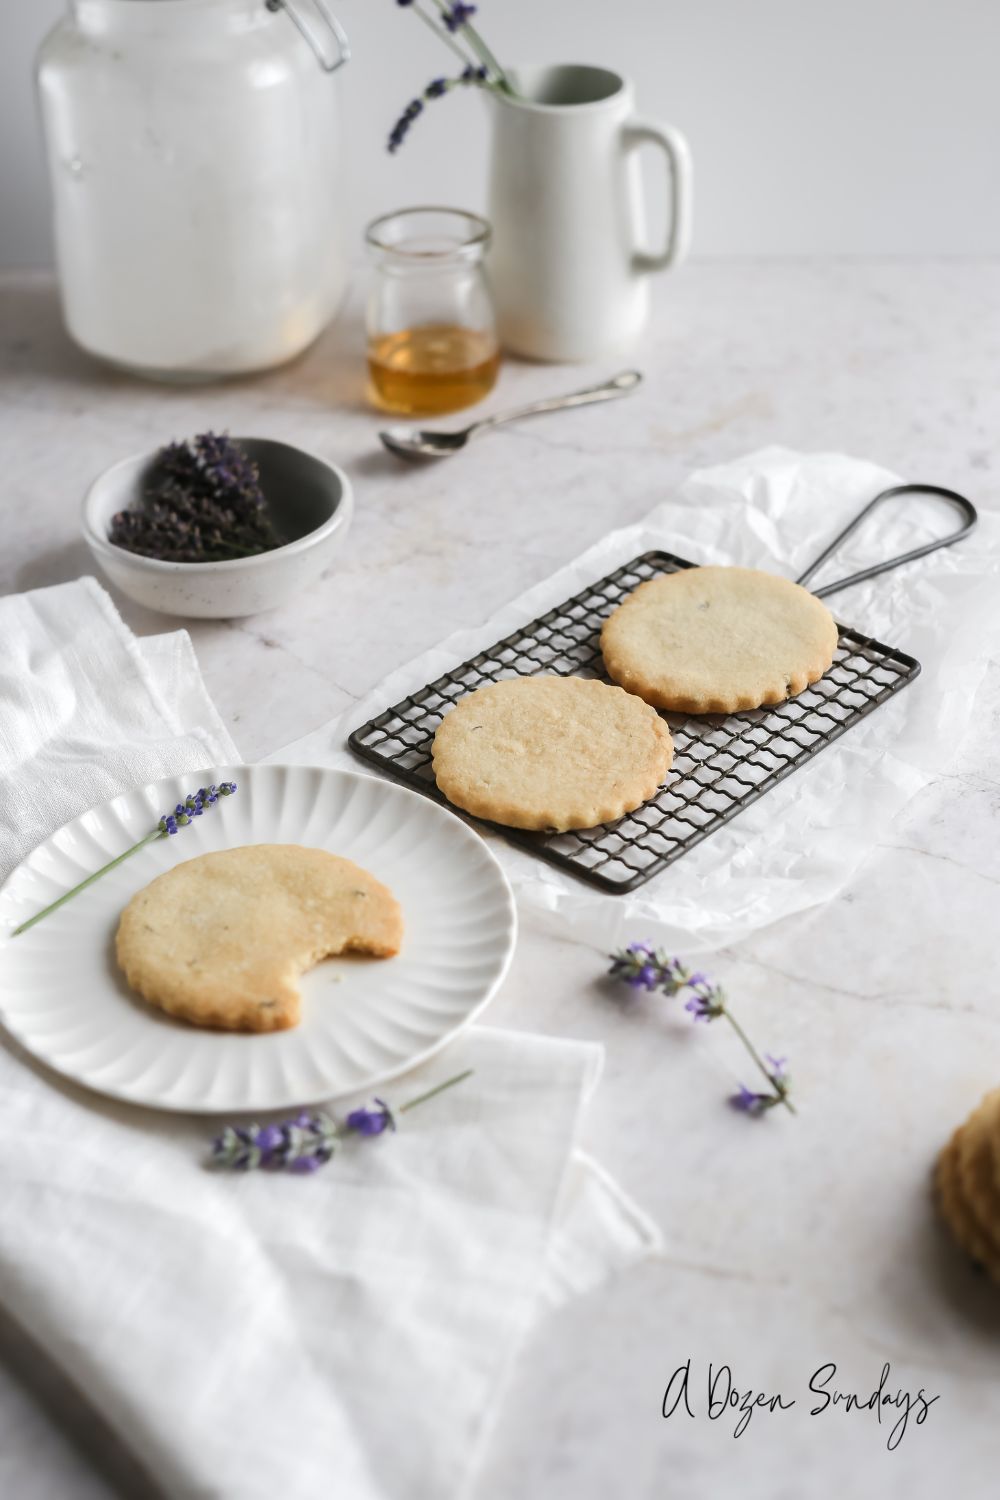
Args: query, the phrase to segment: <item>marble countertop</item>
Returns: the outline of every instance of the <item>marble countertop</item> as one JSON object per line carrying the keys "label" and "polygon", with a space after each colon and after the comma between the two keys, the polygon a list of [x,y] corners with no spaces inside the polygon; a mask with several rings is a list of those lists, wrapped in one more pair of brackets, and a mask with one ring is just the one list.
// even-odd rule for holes
{"label": "marble countertop", "polygon": [[[527,929],[491,1020],[603,1042],[606,1076],[588,1116],[585,1141],[665,1230],[665,1253],[538,1326],[501,1408],[476,1500],[600,1500],[612,1493],[681,1500],[825,1500],[843,1491],[931,1500],[950,1490],[969,1500],[994,1496],[1000,1451],[1000,1293],[962,1264],[931,1213],[928,1174],[936,1151],[987,1088],[1000,1084],[1000,1000],[996,997],[1000,671],[991,663],[974,729],[837,899],[711,957],[711,966],[760,1037],[778,1037],[794,1056],[801,1117],[750,1123],[720,1108],[718,1060],[700,1032],[612,1010],[596,988],[593,951]],[[259,757],[339,714],[400,664],[461,626],[474,625],[608,531],[641,518],[689,472],[771,443],[854,454],[969,494],[982,509],[1000,508],[1000,263],[998,262],[697,262],[660,287],[654,326],[634,362],[648,379],[627,401],[512,427],[449,465],[404,469],[377,448],[378,419],[364,404],[357,297],[324,339],[296,364],[266,377],[203,388],[146,386],[98,367],[67,343],[47,276],[0,277],[0,413],[4,474],[0,591],[22,591],[92,571],[77,526],[87,482],[115,458],[206,427],[287,439],[343,464],[356,484],[357,520],[342,559],[295,607],[245,621],[188,623],[208,687],[246,759]],[[889,1387],[940,1396],[892,1453],[873,1413],[832,1409],[810,1418],[809,1376],[835,1362],[831,1388],[870,1395],[889,1361]],[[47,1428],[48,1463],[65,1475],[66,1498],[134,1493],[135,1477],[68,1425],[63,1439]],[[730,1365],[737,1389],[797,1398],[793,1410],[758,1410],[739,1439],[733,1419],[704,1416],[707,1362]],[[493,400],[497,407],[605,378],[617,365],[574,369],[507,364]],[[696,1417],[660,1415],[667,1380],[690,1356]],[[116,600],[127,622],[141,635],[181,625]],[[42,1420],[11,1392],[0,1431]]]}

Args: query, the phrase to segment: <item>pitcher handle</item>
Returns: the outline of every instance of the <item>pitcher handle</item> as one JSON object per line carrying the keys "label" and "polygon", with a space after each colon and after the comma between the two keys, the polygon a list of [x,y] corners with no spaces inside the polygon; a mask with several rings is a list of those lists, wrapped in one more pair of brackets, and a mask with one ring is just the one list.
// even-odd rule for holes
{"label": "pitcher handle", "polygon": [[662,150],[667,160],[670,215],[668,238],[665,248],[661,253],[637,252],[633,262],[637,271],[648,273],[663,270],[681,263],[687,254],[690,242],[692,211],[692,168],[690,151],[685,136],[672,126],[660,122],[632,120],[627,127],[626,136],[629,149],[645,144],[654,144]]}

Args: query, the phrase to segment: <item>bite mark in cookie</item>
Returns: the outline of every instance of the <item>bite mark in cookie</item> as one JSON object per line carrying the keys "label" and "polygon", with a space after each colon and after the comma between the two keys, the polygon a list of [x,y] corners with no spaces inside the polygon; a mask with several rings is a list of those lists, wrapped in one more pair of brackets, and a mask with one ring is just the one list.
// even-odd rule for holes
{"label": "bite mark in cookie", "polygon": [[360,866],[326,851],[294,845],[253,845],[200,856],[168,870],[137,893],[123,911],[116,938],[116,956],[130,986],[152,1005],[197,1025],[239,1031],[272,1031],[296,1025],[301,1013],[300,976],[324,957],[351,952],[386,958],[399,951],[403,928],[401,909],[390,891]]}

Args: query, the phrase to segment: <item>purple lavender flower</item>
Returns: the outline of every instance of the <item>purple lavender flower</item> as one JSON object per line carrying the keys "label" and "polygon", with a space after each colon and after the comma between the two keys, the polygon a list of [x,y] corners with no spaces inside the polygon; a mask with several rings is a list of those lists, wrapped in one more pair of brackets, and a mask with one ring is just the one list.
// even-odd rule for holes
{"label": "purple lavender flower", "polygon": [[787,1103],[787,1096],[789,1089],[786,1058],[764,1053],[765,1071],[773,1086],[773,1092],[756,1092],[741,1084],[737,1093],[730,1098],[730,1102],[733,1107],[747,1114],[758,1116],[763,1114],[780,1103]]}
{"label": "purple lavender flower", "polygon": [[208,789],[202,788],[195,794],[189,795],[183,803],[178,803],[173,812],[162,815],[153,829],[129,848],[86,877],[60,896],[13,929],[12,936],[16,936],[32,927],[50,913],[63,905],[106,873],[153,842],[163,837],[176,835],[180,827],[190,824],[193,818],[201,815],[205,806],[217,800],[217,795],[228,796],[237,790],[236,784],[230,782]]}
{"label": "purple lavender flower", "polygon": [[442,19],[449,32],[455,33],[477,12],[477,5],[462,3],[462,0],[456,0],[443,15]]}
{"label": "purple lavender flower", "polygon": [[376,1097],[370,1105],[357,1108],[349,1113],[346,1118],[346,1128],[364,1136],[372,1136],[380,1134],[388,1128],[395,1131],[396,1124],[391,1111],[384,1101]]}
{"label": "purple lavender flower", "polygon": [[752,1115],[761,1114],[780,1103],[792,1113],[796,1113],[789,1097],[790,1089],[786,1068],[786,1058],[765,1054],[762,1058],[730,1011],[722,987],[714,984],[703,972],[688,970],[678,957],[671,958],[654,949],[650,943],[635,941],[611,956],[610,976],[623,982],[634,990],[659,991],[669,997],[687,991],[684,1009],[696,1021],[709,1022],[719,1018],[725,1018],[759,1069],[765,1074],[772,1085],[773,1092],[757,1093],[741,1085],[739,1092],[731,1097],[733,1107]]}
{"label": "purple lavender flower", "polygon": [[138,504],[113,516],[109,524],[109,540],[127,550],[159,560],[197,562],[250,556],[274,549],[283,543],[270,520],[257,466],[246,452],[228,436],[206,431],[185,442],[167,444],[159,451]]}
{"label": "purple lavender flower", "polygon": [[734,1109],[752,1116],[761,1116],[770,1108],[779,1101],[777,1095],[756,1092],[749,1089],[744,1085],[740,1083],[738,1092],[730,1096],[729,1103]]}
{"label": "purple lavender flower", "polygon": [[330,1155],[317,1151],[317,1152],[297,1157],[288,1163],[288,1170],[297,1174],[309,1174],[319,1169],[330,1159]]}
{"label": "purple lavender flower", "polygon": [[425,89],[422,96],[410,102],[393,127],[388,138],[387,148],[391,155],[396,152],[405,140],[414,122],[423,111],[425,101],[432,101],[442,97],[456,86],[485,82],[488,77],[488,68],[469,64],[457,78],[437,77]]}
{"label": "purple lavender flower", "polygon": [[685,1003],[685,1011],[692,1015],[693,1019],[697,1021],[710,1021],[717,1018],[724,1013],[724,1007],[718,1003],[712,989],[695,991]]}
{"label": "purple lavender flower", "polygon": [[183,802],[176,804],[173,813],[164,815],[158,822],[157,829],[160,834],[172,835],[177,833],[179,827],[189,825],[193,818],[201,816],[206,807],[214,805],[220,796],[225,797],[233,794],[237,789],[236,783],[224,782],[217,787],[201,788],[194,794],[189,794]]}
{"label": "purple lavender flower", "polygon": [[648,942],[633,942],[612,956],[610,972],[611,977],[621,979],[632,988],[650,991],[661,989],[667,994],[674,994],[688,982],[683,967],[677,959],[672,959],[660,953]]}
{"label": "purple lavender flower", "polygon": [[304,1112],[285,1122],[233,1127],[228,1125],[213,1142],[212,1159],[215,1165],[237,1170],[269,1169],[273,1170],[312,1171],[332,1157],[340,1127],[327,1115]]}
{"label": "purple lavender flower", "polygon": [[647,942],[636,941],[612,956],[610,976],[622,980],[634,989],[659,990],[670,997],[686,989],[691,992],[685,1008],[697,1020],[712,1020],[725,1012],[725,1002],[721,988],[714,986],[703,973],[688,971],[678,958],[671,958],[657,951]]}
{"label": "purple lavender flower", "polygon": [[268,1124],[257,1129],[255,1143],[262,1153],[262,1157],[266,1158],[287,1148],[287,1135],[280,1125]]}
{"label": "purple lavender flower", "polygon": [[[262,1168],[306,1174],[312,1173],[331,1159],[341,1138],[348,1132],[369,1138],[396,1128],[395,1116],[385,1101],[376,1097],[368,1104],[351,1111],[342,1124],[326,1113],[302,1110],[292,1118],[276,1124],[237,1126],[227,1125],[211,1145],[211,1165],[229,1170],[246,1171]],[[400,1112],[419,1106],[471,1076],[472,1070],[467,1069],[400,1105]]]}
{"label": "purple lavender flower", "polygon": [[[516,97],[516,91],[510,79],[478,30],[472,23],[480,7],[465,0],[436,0],[425,8],[411,0],[397,0],[401,6],[411,8],[424,23],[465,65],[460,75],[447,79],[436,79],[422,94],[424,100],[438,98],[457,85],[470,84],[482,85],[511,97]],[[388,150],[394,154],[406,137],[415,115],[404,111],[389,134]]]}
{"label": "purple lavender flower", "polygon": [[403,112],[391,131],[388,144],[388,150],[393,154],[404,141],[414,121],[423,110],[424,106],[420,99],[413,99]]}

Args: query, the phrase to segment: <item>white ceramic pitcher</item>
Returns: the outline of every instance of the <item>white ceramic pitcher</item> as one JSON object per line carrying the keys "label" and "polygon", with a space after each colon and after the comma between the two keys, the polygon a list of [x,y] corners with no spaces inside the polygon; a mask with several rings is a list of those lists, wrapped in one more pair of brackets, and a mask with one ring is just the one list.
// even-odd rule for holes
{"label": "white ceramic pitcher", "polygon": [[[651,274],[678,264],[686,253],[690,235],[692,174],[687,143],[677,129],[635,117],[632,86],[618,74],[600,67],[558,66],[511,70],[517,98],[490,92],[493,127],[490,210],[494,233],[490,267],[503,343],[512,352],[544,360],[582,361],[628,347],[642,330],[649,315]],[[670,217],[667,244],[659,251],[647,245],[638,147],[648,142],[662,149],[668,166]]]}

